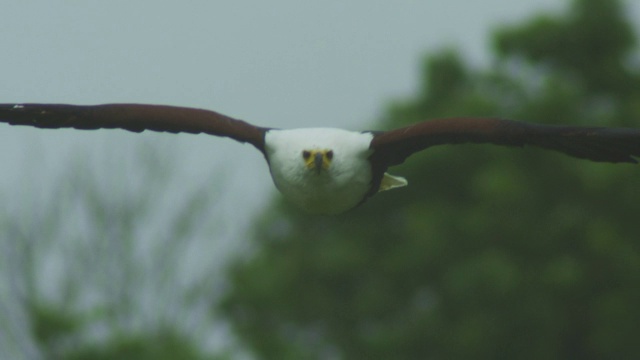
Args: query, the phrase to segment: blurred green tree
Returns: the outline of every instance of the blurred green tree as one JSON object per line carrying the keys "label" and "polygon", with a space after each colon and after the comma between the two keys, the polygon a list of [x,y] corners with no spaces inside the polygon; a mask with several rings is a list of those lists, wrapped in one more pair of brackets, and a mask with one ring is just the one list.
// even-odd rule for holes
{"label": "blurred green tree", "polygon": [[[195,250],[211,254],[219,250],[211,239],[212,234],[219,234],[219,224],[212,220],[218,194],[207,184],[189,190],[184,199],[177,201],[168,197],[169,169],[175,164],[167,153],[147,146],[140,146],[133,156],[119,156],[118,171],[111,172],[105,179],[95,175],[85,158],[81,159],[58,180],[58,190],[42,199],[32,192],[25,197],[24,212],[14,206],[0,210],[0,260],[1,270],[0,287],[6,287],[7,292],[0,295],[3,304],[0,315],[0,359],[39,358],[67,360],[99,359],[221,359],[230,357],[223,353],[210,355],[203,348],[213,329],[215,320],[198,314],[209,310],[207,304],[216,299],[218,290],[212,280],[220,275],[216,264],[185,275],[185,259]],[[7,312],[22,313],[27,322],[24,333],[18,333]],[[127,164],[135,164],[137,177],[129,177],[126,171]],[[171,206],[150,206],[168,201]],[[31,354],[23,352],[33,344]]]}
{"label": "blurred green tree", "polygon": [[[307,216],[279,201],[267,210],[255,232],[255,252],[238,260],[230,269],[229,294],[218,304],[241,337],[261,359],[338,358],[357,359],[566,359],[639,358],[640,350],[637,339],[640,328],[640,241],[638,167],[592,163],[537,149],[507,149],[489,146],[468,145],[431,148],[391,171],[409,178],[409,187],[381,194],[349,213],[336,217]],[[488,69],[471,68],[456,51],[448,50],[425,59],[422,86],[414,97],[392,104],[382,123],[388,129],[428,118],[452,116],[496,116],[537,122],[638,127],[640,116],[640,71],[632,56],[637,53],[634,33],[618,0],[575,0],[563,15],[539,15],[522,24],[505,26],[493,35],[496,62]]]}

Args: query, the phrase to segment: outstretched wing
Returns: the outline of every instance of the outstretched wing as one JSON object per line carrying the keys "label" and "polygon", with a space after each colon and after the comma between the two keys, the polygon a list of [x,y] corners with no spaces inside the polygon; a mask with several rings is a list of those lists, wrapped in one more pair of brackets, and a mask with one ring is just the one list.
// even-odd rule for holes
{"label": "outstretched wing", "polygon": [[134,132],[141,132],[145,130],[176,133],[182,132],[189,133],[201,133],[232,138],[240,142],[248,142],[264,153],[264,136],[268,128],[257,127],[241,120],[235,119],[213,111],[191,108],[157,105],[133,104],[112,104],[85,106],[58,104],[0,104],[0,121],[14,125],[24,125],[42,128],[71,128],[87,130],[100,129],[123,129]]}
{"label": "outstretched wing", "polygon": [[491,118],[450,118],[422,122],[410,126],[385,132],[375,133],[370,146],[373,150],[372,161],[384,168],[402,163],[409,155],[435,145],[470,143],[489,143],[498,145],[515,146],[521,147],[527,145],[558,151],[579,158],[602,162],[621,163],[637,163],[636,157],[640,157],[640,129],[546,125]]}

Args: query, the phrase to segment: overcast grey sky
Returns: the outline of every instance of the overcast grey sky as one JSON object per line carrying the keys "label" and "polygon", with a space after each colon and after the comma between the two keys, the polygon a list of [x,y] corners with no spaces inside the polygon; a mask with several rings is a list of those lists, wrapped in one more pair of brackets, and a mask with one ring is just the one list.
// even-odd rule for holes
{"label": "overcast grey sky", "polygon": [[[7,14],[0,23],[0,102],[52,102],[86,104],[117,102],[141,102],[201,107],[215,110],[261,125],[277,127],[339,126],[354,129],[369,128],[390,99],[411,93],[417,84],[420,56],[447,46],[457,46],[473,62],[487,62],[487,32],[497,24],[518,21],[535,10],[560,8],[561,1],[553,0],[518,1],[502,0],[406,0],[310,1],[288,0],[266,1],[66,1],[24,1],[3,3],[3,13]],[[81,154],[95,163],[95,172],[106,176],[118,170],[118,160],[135,150],[138,143],[148,142],[161,149],[172,150],[177,161],[175,184],[190,184],[207,179],[214,171],[227,178],[228,201],[241,213],[259,207],[274,190],[262,157],[250,147],[211,137],[183,135],[131,134],[120,131],[79,132],[71,130],[51,131],[11,128],[0,124],[0,163],[4,169],[0,175],[0,188],[31,192],[30,187],[47,192],[53,178],[69,168],[64,165]],[[5,199],[5,206],[15,206],[20,198]]]}
{"label": "overcast grey sky", "polygon": [[[296,0],[168,1],[151,0],[127,1],[34,0],[2,2],[3,19],[0,23],[0,102],[44,102],[86,104],[133,102],[191,106],[211,109],[264,126],[281,127],[336,126],[352,129],[371,128],[389,100],[412,93],[418,82],[420,57],[448,46],[457,47],[471,63],[486,64],[490,61],[487,49],[489,30],[500,24],[516,22],[540,10],[562,9],[569,2],[554,0],[393,0],[339,0],[305,1]],[[202,135],[135,134],[114,130],[89,132],[66,130],[47,131],[0,125],[0,200],[4,208],[17,213],[25,212],[24,199],[36,195],[36,202],[55,191],[55,182],[73,161],[83,158],[93,164],[89,170],[102,179],[105,192],[117,187],[122,178],[136,179],[139,160],[128,156],[143,143],[156,148],[175,165],[166,192],[178,197],[185,193],[181,188],[201,184],[212,178],[222,179],[221,218],[229,226],[220,242],[222,247],[242,238],[251,218],[275,193],[264,159],[251,146]],[[632,11],[639,17],[637,4]]]}

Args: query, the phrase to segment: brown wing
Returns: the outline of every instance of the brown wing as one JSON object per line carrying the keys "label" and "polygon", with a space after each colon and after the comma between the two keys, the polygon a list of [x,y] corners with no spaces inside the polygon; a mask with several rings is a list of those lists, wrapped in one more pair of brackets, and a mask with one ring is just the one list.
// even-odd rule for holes
{"label": "brown wing", "polygon": [[204,133],[212,135],[228,137],[241,142],[248,142],[264,153],[264,134],[269,129],[254,126],[246,122],[223,115],[213,111],[191,108],[156,105],[130,104],[112,104],[85,106],[58,104],[0,104],[0,121],[14,125],[24,125],[42,128],[71,128],[87,130],[100,129],[113,129],[117,128],[135,132],[141,132],[145,130],[176,133],[182,132],[191,133]]}
{"label": "brown wing", "polygon": [[617,163],[622,162],[637,163],[636,157],[640,156],[640,129],[544,125],[490,118],[450,118],[422,122],[410,126],[385,132],[376,133],[371,143],[373,162],[384,168],[402,163],[409,155],[432,146],[444,144],[481,143],[521,147],[526,145],[539,147],[562,152],[571,156],[595,161]]}

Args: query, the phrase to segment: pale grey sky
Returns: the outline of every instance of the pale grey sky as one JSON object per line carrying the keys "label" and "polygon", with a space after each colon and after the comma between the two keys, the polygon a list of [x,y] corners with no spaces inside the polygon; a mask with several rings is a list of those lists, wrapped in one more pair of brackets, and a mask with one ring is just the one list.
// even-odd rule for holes
{"label": "pale grey sky", "polygon": [[[412,93],[418,82],[420,56],[451,46],[458,48],[471,63],[488,64],[488,32],[498,24],[517,22],[538,10],[561,9],[569,2],[554,0],[394,0],[340,0],[306,1],[295,0],[167,1],[148,0],[130,1],[33,0],[29,1],[3,1],[0,29],[0,102],[49,102],[83,104],[118,102],[154,103],[208,108],[264,126],[281,127],[336,126],[353,129],[370,128],[390,99]],[[175,168],[166,192],[170,198],[184,195],[183,187],[199,185],[214,177],[223,181],[218,217],[228,224],[219,241],[221,251],[196,263],[221,260],[230,244],[240,241],[252,217],[275,193],[264,159],[251,146],[203,135],[134,134],[121,131],[48,131],[0,125],[0,200],[6,210],[28,217],[31,204],[25,205],[23,199],[41,200],[57,190],[55,182],[73,161],[83,158],[94,164],[88,169],[102,179],[105,192],[118,188],[124,179],[136,179],[139,164],[128,156],[144,142],[168,157]],[[639,6],[634,6],[635,18],[640,18]],[[5,280],[0,274],[0,290]]]}
{"label": "pale grey sky", "polygon": [[[313,126],[337,126],[355,129],[372,127],[376,118],[389,100],[412,92],[417,84],[420,56],[446,46],[457,46],[470,61],[487,63],[487,32],[497,24],[518,21],[535,10],[561,8],[558,0],[513,1],[507,0],[447,0],[425,1],[410,0],[308,1],[291,0],[265,1],[28,1],[3,3],[3,13],[10,14],[0,22],[0,56],[0,102],[53,102],[87,104],[115,102],[142,102],[201,107],[216,110],[257,124],[276,127]],[[229,141],[205,136],[144,134],[140,135],[116,131],[83,132],[21,129],[0,125],[0,162],[5,170],[0,175],[0,188],[8,189],[35,187],[46,192],[51,180],[79,153],[95,162],[95,172],[109,174],[118,169],[107,166],[108,158],[120,159],[143,141],[172,151],[180,166],[176,170],[176,184],[190,184],[222,168],[228,178],[229,199],[240,214],[263,203],[264,195],[274,191],[263,160],[253,149]],[[11,205],[20,199],[6,199]]]}

